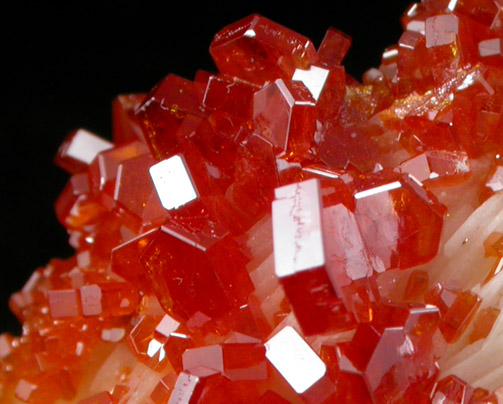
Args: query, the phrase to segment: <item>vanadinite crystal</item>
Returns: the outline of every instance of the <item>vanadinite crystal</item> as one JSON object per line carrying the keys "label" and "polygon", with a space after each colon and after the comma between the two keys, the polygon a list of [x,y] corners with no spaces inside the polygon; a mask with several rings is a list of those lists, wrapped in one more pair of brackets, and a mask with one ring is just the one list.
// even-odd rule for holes
{"label": "vanadinite crystal", "polygon": [[344,34],[331,27],[317,50],[309,39],[259,15],[252,15],[217,32],[209,49],[219,73],[199,71],[193,81],[170,74],[147,94],[121,95],[114,101],[112,142],[82,129],[68,135],[54,161],[72,176],[55,204],[58,219],[67,230],[76,255],[36,270],[20,291],[11,296],[10,307],[23,325],[21,336],[0,335],[0,403],[156,404],[235,403],[503,404],[503,3],[499,0],[424,0],[407,9],[402,20],[404,31],[397,44],[384,51],[381,66],[367,70],[361,83],[347,75],[341,63],[352,41]]}

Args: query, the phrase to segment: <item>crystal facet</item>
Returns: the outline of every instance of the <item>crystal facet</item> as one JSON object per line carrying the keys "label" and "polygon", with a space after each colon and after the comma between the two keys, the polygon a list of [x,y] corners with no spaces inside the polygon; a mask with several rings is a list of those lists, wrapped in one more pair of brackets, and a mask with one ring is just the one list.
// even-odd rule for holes
{"label": "crystal facet", "polygon": [[503,5],[500,0],[427,0],[411,5],[402,18],[404,34],[383,53],[380,67],[368,69],[360,82],[348,75],[341,64],[352,41],[343,33],[330,27],[317,51],[309,39],[255,13],[219,31],[209,48],[218,72],[198,71],[193,81],[169,73],[147,94],[120,95],[113,101],[112,142],[82,129],[70,133],[57,153],[55,163],[72,175],[55,204],[57,220],[66,228],[75,256],[64,260],[54,259],[34,272],[21,290],[10,296],[9,307],[23,325],[21,336],[0,335],[0,403],[157,404],[330,404],[497,404],[503,402],[502,336],[503,332]]}

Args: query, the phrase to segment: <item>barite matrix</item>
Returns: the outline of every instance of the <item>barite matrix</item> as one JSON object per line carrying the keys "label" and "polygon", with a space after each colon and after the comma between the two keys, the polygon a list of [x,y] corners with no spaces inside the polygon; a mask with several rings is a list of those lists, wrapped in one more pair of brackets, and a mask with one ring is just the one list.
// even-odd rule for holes
{"label": "barite matrix", "polygon": [[347,74],[341,63],[352,41],[331,27],[317,50],[308,38],[255,14],[219,31],[209,48],[219,74],[199,71],[192,81],[170,74],[147,94],[121,95],[113,103],[113,143],[83,129],[70,133],[54,160],[72,176],[56,202],[57,217],[67,230],[76,255],[66,260],[55,259],[35,271],[22,289],[10,298],[10,307],[23,325],[22,336],[0,335],[0,403],[159,404],[231,403],[288,404],[354,403],[495,404],[503,403],[503,317],[500,313],[503,301],[503,4],[498,0],[427,0],[411,5],[401,19],[404,31],[397,44],[384,51],[381,65],[364,73],[362,84]]}

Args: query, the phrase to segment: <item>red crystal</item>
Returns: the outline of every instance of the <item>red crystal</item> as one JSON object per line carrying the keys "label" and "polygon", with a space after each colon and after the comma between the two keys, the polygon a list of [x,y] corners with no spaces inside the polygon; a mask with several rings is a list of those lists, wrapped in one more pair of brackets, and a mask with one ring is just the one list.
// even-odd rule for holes
{"label": "red crystal", "polygon": [[436,346],[434,335],[440,319],[438,309],[432,306],[428,307],[412,306],[382,306],[377,309],[375,315],[377,320],[386,322],[373,325],[360,324],[351,342],[339,344],[337,348],[339,366],[342,371],[361,375],[365,381],[373,401],[377,403],[402,402],[426,402],[429,396],[438,372],[437,358],[440,353],[441,346]]}
{"label": "red crystal", "polygon": [[267,378],[267,370],[265,360],[265,349],[262,344],[252,343],[231,343],[227,344],[208,346],[186,350],[183,354],[183,363],[184,369],[189,369],[200,366],[220,371],[231,381],[244,380],[262,380]]}
{"label": "red crystal", "polygon": [[469,342],[473,343],[479,340],[487,337],[491,331],[493,326],[500,314],[500,310],[490,307],[489,308],[481,309],[477,314],[473,321],[473,330],[469,336]]}
{"label": "red crystal", "polygon": [[384,173],[377,173],[376,175],[366,178],[357,185],[357,191],[354,195],[355,201],[355,216],[364,240],[367,244],[371,259],[376,262],[377,271],[399,268],[404,269],[424,263],[432,259],[437,253],[442,226],[445,207],[414,178],[408,175],[398,176],[389,176]]}
{"label": "red crystal", "polygon": [[225,28],[216,35],[210,47],[210,52],[218,69],[222,73],[241,78],[245,80],[259,84],[278,78],[291,78],[295,68],[303,68],[317,61],[318,56],[312,43],[305,37],[259,15],[252,15]]}
{"label": "red crystal", "polygon": [[112,102],[112,132],[114,143],[117,145],[137,140],[143,141],[143,133],[139,124],[135,116],[135,111],[145,98],[145,94],[128,94],[119,96]]}
{"label": "red crystal", "polygon": [[156,159],[170,152],[178,143],[176,132],[180,127],[185,117],[189,115],[200,115],[201,112],[193,83],[176,75],[170,74],[153,89],[145,98],[142,104],[136,109],[136,113],[144,134],[146,142],[152,151]]}
{"label": "red crystal", "polygon": [[65,140],[59,150],[55,158],[55,163],[62,168],[72,174],[74,174],[85,171],[87,167],[94,159],[99,152],[112,148],[113,144],[84,129],[80,129],[70,133]]}
{"label": "red crystal", "polygon": [[318,49],[318,53],[320,58],[323,62],[327,62],[336,64],[340,64],[344,58],[351,44],[351,38],[342,32],[334,28],[329,28],[326,33]]}
{"label": "red crystal", "polygon": [[347,328],[352,326],[352,316],[346,312],[331,283],[326,268],[327,263],[324,251],[322,220],[322,210],[319,183],[314,179],[299,183],[276,189],[277,200],[273,202],[273,226],[275,261],[275,270],[293,307],[294,312],[305,333],[310,334],[325,332],[333,328]]}
{"label": "red crystal", "polygon": [[141,257],[141,263],[160,302],[166,310],[182,318],[187,319],[197,312],[207,313],[210,317],[220,316],[233,307],[238,307],[246,302],[246,296],[253,290],[253,286],[245,269],[245,258],[227,234],[216,226],[196,231],[187,231],[181,228],[172,226],[161,228],[158,232]]}
{"label": "red crystal", "polygon": [[447,342],[451,343],[456,341],[466,329],[469,323],[475,314],[481,302],[480,298],[472,292],[462,292],[450,290],[439,284],[436,287],[428,292],[425,297],[425,301],[438,307],[442,316],[442,321],[439,328]]}
{"label": "red crystal", "polygon": [[253,113],[255,124],[261,136],[271,143],[277,151],[277,157],[285,156],[294,159],[304,158],[309,152],[315,128],[315,121],[316,115],[315,102],[310,92],[304,85],[297,82],[278,79],[255,93],[253,104]]}
{"label": "red crystal", "polygon": [[463,381],[456,377],[452,376],[448,376],[448,377],[441,380],[436,384],[435,389],[432,396],[432,404],[452,404],[456,404],[461,403],[468,402],[470,394],[467,391],[467,386]]}
{"label": "red crystal", "polygon": [[503,3],[487,0],[424,0],[411,6],[403,17],[404,34],[383,53],[380,67],[367,70],[361,83],[349,76],[341,65],[351,43],[350,37],[330,27],[317,51],[309,39],[255,13],[219,31],[209,47],[218,72],[199,71],[193,81],[170,74],[147,94],[120,95],[113,101],[113,143],[81,128],[67,135],[54,161],[72,176],[56,202],[56,217],[67,230],[76,255],[68,260],[55,260],[35,271],[24,287],[10,298],[9,306],[23,324],[22,336],[0,335],[0,403],[177,404],[254,403],[495,404],[502,400],[501,329],[503,258],[503,134]]}

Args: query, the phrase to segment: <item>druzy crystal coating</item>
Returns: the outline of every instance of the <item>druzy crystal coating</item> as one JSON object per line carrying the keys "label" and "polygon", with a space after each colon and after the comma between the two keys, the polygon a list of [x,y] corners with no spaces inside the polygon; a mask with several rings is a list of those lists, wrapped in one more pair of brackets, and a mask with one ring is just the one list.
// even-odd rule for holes
{"label": "druzy crystal coating", "polygon": [[157,404],[233,403],[284,404],[360,403],[365,404],[503,404],[503,113],[503,4],[498,1],[424,0],[411,6],[401,18],[404,31],[397,44],[384,51],[381,65],[366,72],[361,83],[348,75],[341,64],[351,43],[350,37],[330,27],[317,51],[311,40],[259,15],[251,15],[217,32],[209,48],[219,73],[199,71],[193,81],[169,73],[147,94],[121,95],[114,100],[112,143],[83,129],[68,134],[54,161],[72,176],[55,204],[57,218],[67,230],[75,255],[37,269],[21,290],[10,297],[10,308],[23,324],[22,336],[0,335],[0,403]]}

